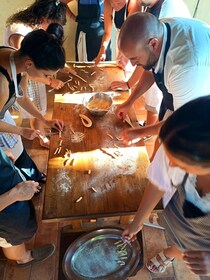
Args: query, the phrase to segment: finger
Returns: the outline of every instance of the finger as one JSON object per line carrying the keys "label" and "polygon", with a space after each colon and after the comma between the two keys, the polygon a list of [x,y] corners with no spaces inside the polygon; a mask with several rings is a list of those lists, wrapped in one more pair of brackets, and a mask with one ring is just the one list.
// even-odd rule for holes
{"label": "finger", "polygon": [[141,140],[141,138],[134,138],[136,139],[132,139],[128,141],[128,145],[135,144]]}
{"label": "finger", "polygon": [[122,237],[123,242],[130,241],[131,238],[128,233],[123,233],[121,239]]}
{"label": "finger", "polygon": [[63,121],[58,121],[59,125],[59,130],[62,131],[63,131],[64,127],[64,125]]}
{"label": "finger", "polygon": [[121,238],[124,243],[129,243],[130,241],[129,237],[127,236],[122,236]]}
{"label": "finger", "polygon": [[38,182],[31,180],[26,181],[22,182],[22,184],[33,187],[36,187],[40,184]]}
{"label": "finger", "polygon": [[117,114],[117,115],[119,118],[120,119],[124,122],[124,113],[121,111],[120,110]]}
{"label": "finger", "polygon": [[134,235],[131,239],[130,241],[133,242],[137,239],[136,235]]}
{"label": "finger", "polygon": [[62,121],[60,121],[61,127],[62,132],[64,128],[64,122]]}
{"label": "finger", "polygon": [[206,275],[209,273],[204,269],[205,270],[202,269],[198,270],[190,269],[194,274],[202,276],[202,275]]}
{"label": "finger", "polygon": [[204,265],[196,263],[197,264],[189,264],[185,262],[185,263],[190,269],[197,270],[203,269],[206,267]]}
{"label": "finger", "polygon": [[188,250],[190,251],[186,251],[183,253],[184,257],[195,258],[199,258],[200,257],[202,253],[199,251],[192,251]]}
{"label": "finger", "polygon": [[36,130],[34,131],[36,135],[36,136],[40,137],[42,135],[40,131],[41,130]]}
{"label": "finger", "polygon": [[198,262],[198,258],[193,257],[193,258],[185,256],[183,256],[183,261],[188,264],[196,264]]}
{"label": "finger", "polygon": [[56,129],[60,131],[62,131],[62,127],[63,128],[61,123],[56,120],[55,121],[54,125],[55,129]]}
{"label": "finger", "polygon": [[40,192],[41,188],[41,186],[38,186],[34,188],[34,193],[36,193]]}

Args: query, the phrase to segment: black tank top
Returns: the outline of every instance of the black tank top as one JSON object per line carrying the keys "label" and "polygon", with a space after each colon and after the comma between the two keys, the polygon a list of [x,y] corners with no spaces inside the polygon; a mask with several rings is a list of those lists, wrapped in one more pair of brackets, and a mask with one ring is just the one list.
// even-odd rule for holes
{"label": "black tank top", "polygon": [[123,8],[118,11],[115,11],[114,16],[114,22],[117,29],[120,29],[122,26],[124,22],[128,15],[128,10],[129,2],[131,1],[128,1]]}
{"label": "black tank top", "polygon": [[[7,101],[2,109],[0,113],[0,119],[2,119],[4,117],[5,113],[14,103],[16,99],[15,88],[14,83],[11,79],[9,75],[7,70],[1,66],[0,67],[0,71],[6,78],[8,82],[9,92],[9,96]],[[21,74],[18,74],[17,76],[17,80],[18,86],[21,80]],[[13,48],[2,46],[0,46],[0,49],[7,48],[13,49]]]}

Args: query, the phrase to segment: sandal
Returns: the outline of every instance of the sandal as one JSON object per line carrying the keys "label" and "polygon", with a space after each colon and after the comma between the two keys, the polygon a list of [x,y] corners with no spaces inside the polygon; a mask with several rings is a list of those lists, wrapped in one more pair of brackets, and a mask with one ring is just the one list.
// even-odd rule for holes
{"label": "sandal", "polygon": [[35,263],[42,262],[46,260],[54,254],[56,248],[54,244],[47,244],[41,247],[32,249],[31,254],[31,255],[33,258],[34,259],[26,263],[17,263],[17,267],[19,267],[24,268],[29,266]]}
{"label": "sandal", "polygon": [[165,228],[160,225],[158,221],[159,217],[158,217],[157,213],[153,212],[155,213],[151,213],[148,219],[145,220],[144,225],[147,226],[148,226],[164,230]]}
{"label": "sandal", "polygon": [[168,258],[164,255],[163,251],[161,252],[151,259],[146,263],[146,266],[149,271],[153,273],[163,273],[169,265],[170,264],[174,261],[174,257],[173,259]]}

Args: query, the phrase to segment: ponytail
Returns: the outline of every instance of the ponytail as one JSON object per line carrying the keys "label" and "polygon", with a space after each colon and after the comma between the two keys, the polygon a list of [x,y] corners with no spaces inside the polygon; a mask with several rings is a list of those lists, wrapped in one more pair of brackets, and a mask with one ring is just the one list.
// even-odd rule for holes
{"label": "ponytail", "polygon": [[[61,25],[55,24],[59,26],[54,26],[52,29],[49,25],[49,32],[43,30],[39,30],[33,31],[27,34],[24,38],[21,43],[20,54],[23,56],[28,56],[33,61],[36,68],[38,69],[53,70],[57,70],[64,67],[65,63],[65,51],[62,45],[63,39],[63,33],[62,35],[63,29]],[[51,31],[54,29],[56,32]]]}

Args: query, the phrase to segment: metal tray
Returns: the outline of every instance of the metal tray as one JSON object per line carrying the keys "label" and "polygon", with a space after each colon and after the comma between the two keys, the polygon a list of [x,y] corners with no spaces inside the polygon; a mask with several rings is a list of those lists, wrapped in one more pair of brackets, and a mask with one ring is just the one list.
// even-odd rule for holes
{"label": "metal tray", "polygon": [[121,280],[125,279],[132,274],[132,273],[136,268],[140,260],[140,254],[141,252],[139,243],[137,240],[131,243],[122,244],[121,239],[122,229],[114,228],[103,228],[88,233],[81,236],[72,243],[68,248],[63,259],[63,271],[67,279],[74,280],[86,279],[87,280]]}

